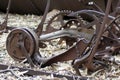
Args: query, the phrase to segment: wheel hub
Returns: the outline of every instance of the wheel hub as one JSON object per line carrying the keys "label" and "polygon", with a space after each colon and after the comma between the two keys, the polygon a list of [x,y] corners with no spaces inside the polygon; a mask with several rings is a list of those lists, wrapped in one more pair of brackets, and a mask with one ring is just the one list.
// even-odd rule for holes
{"label": "wheel hub", "polygon": [[35,53],[38,49],[38,39],[36,34],[35,36],[35,33],[29,29],[24,28],[20,29],[19,28],[17,29],[13,29],[15,30],[11,31],[7,38],[6,47],[9,55],[14,59],[20,61],[24,60],[26,57],[24,53],[24,50],[23,52],[21,48],[22,46],[21,47],[22,43],[24,47],[27,52],[28,55],[30,56]]}

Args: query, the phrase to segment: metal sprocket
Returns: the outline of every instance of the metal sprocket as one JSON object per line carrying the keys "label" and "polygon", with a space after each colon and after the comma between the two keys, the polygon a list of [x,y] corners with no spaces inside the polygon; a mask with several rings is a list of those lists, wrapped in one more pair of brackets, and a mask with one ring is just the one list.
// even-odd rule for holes
{"label": "metal sprocket", "polygon": [[[46,28],[46,33],[48,33],[56,31],[63,29],[74,29],[80,32],[82,32],[82,34],[80,35],[84,36],[82,37],[88,40],[90,40],[93,35],[93,34],[97,32],[96,27],[96,25],[98,22],[96,18],[98,18],[93,16],[94,15],[89,15],[85,13],[80,13],[79,15],[74,12],[72,12],[65,10],[67,11],[62,11],[55,15],[50,19],[48,24]],[[72,46],[74,42],[77,42],[77,40],[73,38],[68,37],[64,37],[59,39],[61,40],[57,42],[60,43],[62,42],[60,41],[64,41],[62,40],[66,41],[66,44],[70,46]],[[62,23],[60,26],[60,23],[57,29],[56,26],[52,26],[54,23],[57,17],[58,17],[61,16],[66,18],[62,18],[63,25]],[[87,20],[85,16],[89,17],[90,19],[91,20]],[[73,14],[75,15],[70,15]],[[58,22],[57,20],[56,22]],[[96,28],[93,28],[94,27]]]}
{"label": "metal sprocket", "polygon": [[[61,11],[52,16],[48,22],[47,27],[46,25],[46,29],[45,32],[44,30],[45,34],[55,31],[60,30],[60,29],[65,23],[64,19],[65,20],[64,18],[67,17],[68,13],[69,14],[73,12],[68,10],[64,10],[62,11]],[[57,26],[55,25],[57,22]]]}

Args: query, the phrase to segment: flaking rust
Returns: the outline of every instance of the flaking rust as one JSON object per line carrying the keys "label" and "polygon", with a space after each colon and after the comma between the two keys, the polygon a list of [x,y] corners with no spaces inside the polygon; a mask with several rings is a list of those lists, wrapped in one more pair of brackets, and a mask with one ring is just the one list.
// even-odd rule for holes
{"label": "flaking rust", "polygon": [[[61,11],[53,16],[48,22],[46,26],[46,30],[44,32],[43,30],[43,26],[45,22],[47,15],[47,14],[51,9],[51,5],[54,3],[50,0],[47,0],[47,4],[41,21],[37,28],[33,30],[27,28],[23,28],[9,27],[7,25],[8,15],[10,10],[10,5],[12,0],[9,0],[5,21],[1,24],[0,29],[3,34],[4,30],[8,30],[12,29],[7,38],[6,45],[7,50],[9,55],[15,60],[20,61],[27,59],[27,61],[33,68],[35,64],[36,65],[40,65],[41,67],[45,67],[57,62],[64,61],[73,60],[72,64],[70,65],[74,67],[77,74],[82,75],[79,71],[79,67],[85,67],[90,71],[95,71],[104,67],[105,66],[105,62],[103,61],[110,61],[111,56],[113,56],[113,54],[117,52],[119,53],[120,45],[119,35],[120,36],[119,18],[120,17],[116,15],[119,13],[118,7],[119,9],[119,2],[116,8],[116,5],[115,7],[116,11],[113,11],[113,7],[114,7],[113,3],[116,3],[116,1],[108,0],[108,2],[104,1],[106,10],[102,7],[96,4],[98,0],[93,0],[94,6],[93,10],[91,10],[87,8],[80,7],[80,11],[76,11],[78,10],[76,9],[72,11],[67,10]],[[41,57],[41,55],[39,51],[39,48],[44,48],[48,45],[44,42],[50,42],[51,40],[58,39],[59,37],[58,45],[59,45],[64,41],[65,41],[68,48],[65,52],[59,54],[51,57],[45,58]],[[57,28],[52,26],[53,22],[59,23],[60,26]],[[80,1],[84,3],[85,3],[84,0]],[[86,2],[91,4],[91,1]],[[115,16],[113,16],[109,15],[109,13],[113,15]],[[111,8],[111,3],[112,3],[112,7]],[[96,65],[100,64],[99,65],[99,66]],[[35,4],[34,7],[35,9]],[[69,9],[72,10],[74,9]]]}

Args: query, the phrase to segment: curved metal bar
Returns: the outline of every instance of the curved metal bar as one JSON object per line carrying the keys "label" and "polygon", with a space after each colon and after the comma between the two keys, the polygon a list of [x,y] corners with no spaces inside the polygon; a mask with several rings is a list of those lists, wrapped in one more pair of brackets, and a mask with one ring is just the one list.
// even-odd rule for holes
{"label": "curved metal bar", "polygon": [[66,37],[67,35],[67,37],[76,38],[82,38],[82,36],[89,38],[90,38],[89,41],[92,37],[92,35],[86,33],[80,32],[76,30],[64,29],[65,30],[61,30],[54,32],[52,32],[48,34],[42,35],[38,38],[41,38],[39,39],[43,41],[46,40],[50,40],[62,37]]}
{"label": "curved metal bar", "polygon": [[[94,14],[98,16],[103,16],[104,18],[105,15],[106,14],[98,11],[92,10],[82,10],[72,13],[69,15],[67,16],[75,16],[77,14],[87,13],[88,14]],[[114,20],[116,18],[110,15],[108,15],[108,18]]]}

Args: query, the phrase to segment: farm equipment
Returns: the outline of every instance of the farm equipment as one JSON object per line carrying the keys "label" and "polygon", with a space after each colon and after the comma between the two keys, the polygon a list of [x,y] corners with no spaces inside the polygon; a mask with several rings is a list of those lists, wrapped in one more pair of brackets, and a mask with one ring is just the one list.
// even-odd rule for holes
{"label": "farm equipment", "polygon": [[[41,65],[41,67],[45,67],[57,62],[64,61],[73,60],[72,65],[78,75],[81,75],[79,71],[79,67],[85,67],[90,71],[95,71],[102,68],[106,66],[105,62],[113,61],[115,60],[111,58],[114,53],[119,53],[120,45],[119,37],[120,35],[119,18],[120,16],[117,16],[119,12],[119,3],[120,1],[116,0],[115,1],[109,0],[100,0],[102,4],[96,5],[100,2],[96,0],[81,0],[79,2],[80,3],[85,3],[81,5],[78,5],[78,1],[79,0],[69,0],[69,1],[65,0],[66,2],[62,1],[58,1],[61,3],[57,6],[57,0],[56,1],[52,0],[45,0],[43,2],[47,2],[46,8],[44,10],[44,3],[42,4],[41,9],[36,2],[36,0],[29,0],[29,2],[26,0],[24,4],[20,4],[18,7],[22,9],[20,11],[14,7],[18,2],[22,2],[22,0],[14,1],[16,0],[9,0],[7,8],[7,13],[6,18],[3,24],[2,23],[0,27],[1,32],[3,32],[9,29],[12,29],[7,38],[6,43],[6,48],[8,52],[8,53],[13,59],[18,61],[22,61],[27,58],[27,62],[33,67],[35,66],[33,65]],[[43,14],[44,11],[44,13],[43,17],[40,23],[36,29],[32,30],[27,28],[25,28],[7,27],[8,14],[9,12],[28,13]],[[67,46],[69,47],[66,51],[59,54],[51,57],[45,58],[42,57],[39,51],[39,48],[44,48],[47,46],[46,41],[49,42],[52,40],[56,39],[59,38],[58,42],[60,45],[62,41],[65,41]],[[56,14],[49,20],[45,30],[43,32],[43,26],[48,12],[53,9],[54,8],[61,10],[59,13]],[[60,26],[58,28],[54,27],[52,27],[52,25],[56,18],[61,18],[55,21],[59,22]],[[4,5],[8,0],[0,0],[0,1],[4,3],[2,6],[0,2],[1,9],[3,12],[6,7]],[[31,2],[33,6],[34,4],[34,7],[30,7],[30,10],[27,8],[23,6],[26,4],[28,3],[29,7]],[[69,5],[73,5],[72,3],[76,4],[78,7],[73,6],[67,7],[65,3],[69,2],[70,1]],[[92,7],[88,4],[92,1]],[[117,8],[115,5],[117,1],[118,3]],[[84,5],[88,5],[86,8]],[[69,9],[67,10],[62,10],[63,9]],[[52,5],[50,4],[56,4],[54,5],[50,6]],[[21,7],[22,5],[24,8]],[[43,3],[39,2],[37,3]],[[26,12],[24,12],[25,9]],[[25,8],[27,9],[26,11]],[[32,9],[35,8],[34,10]],[[33,11],[36,10],[35,12]],[[69,11],[72,10],[74,11]]]}

